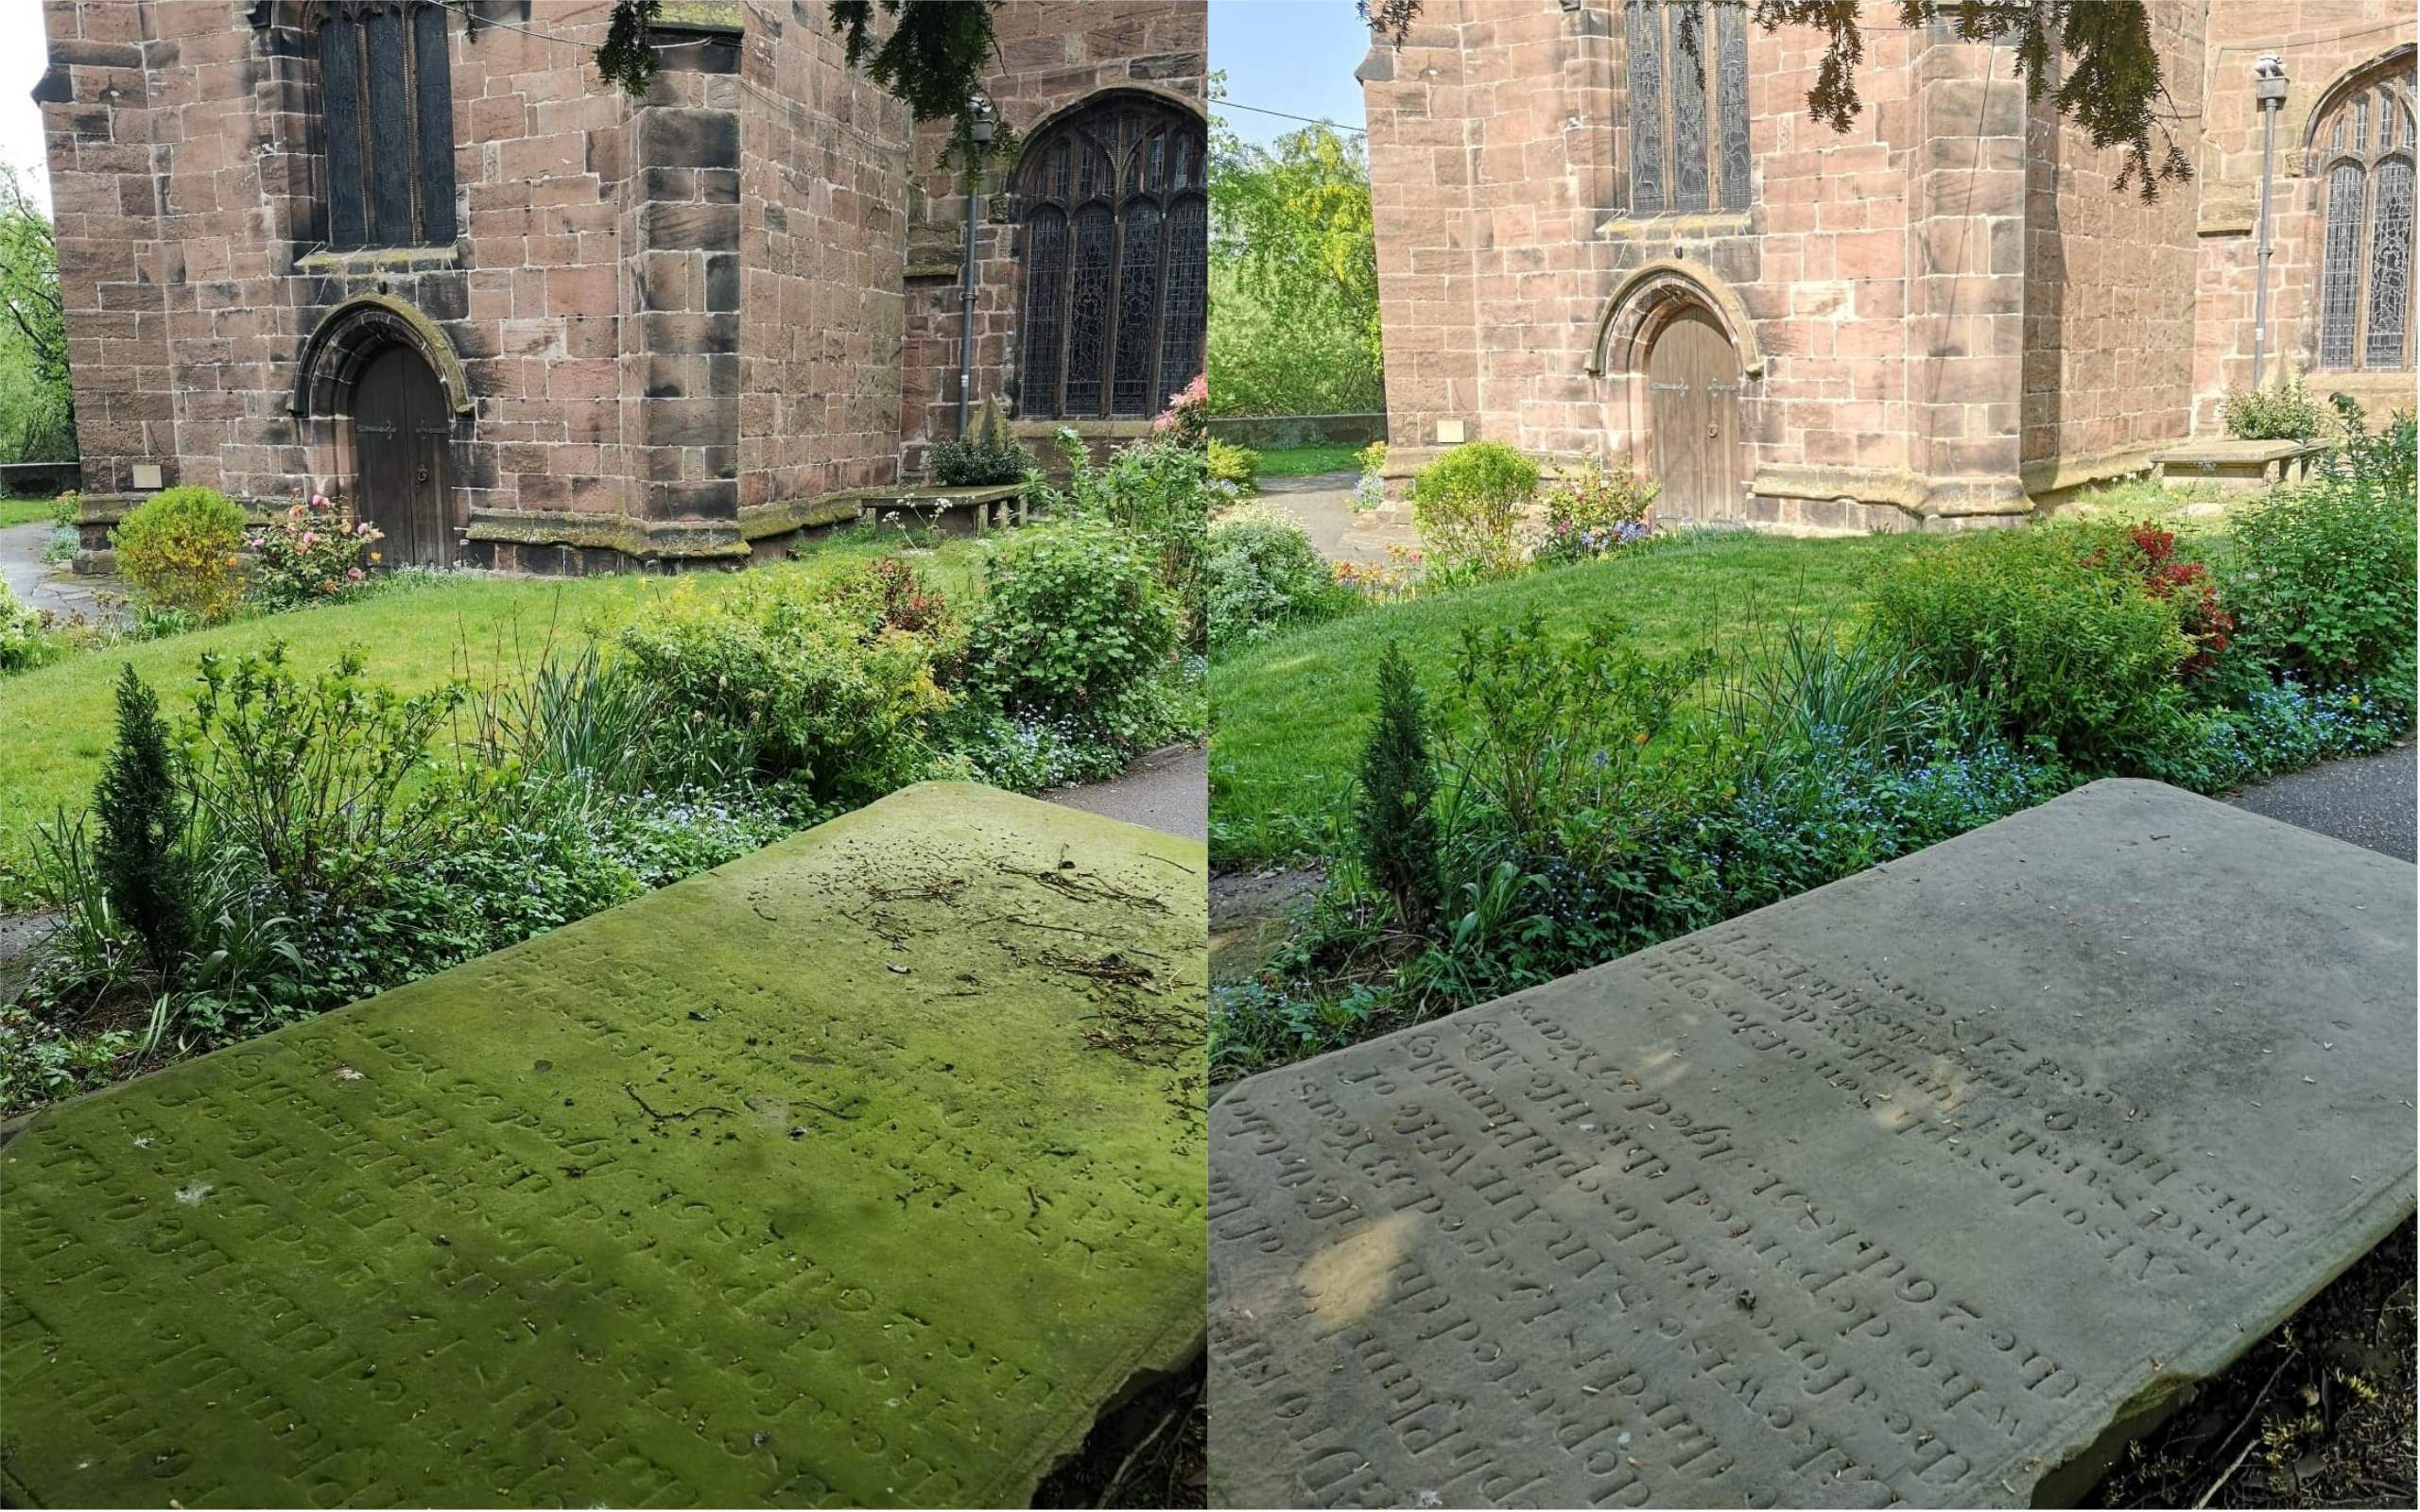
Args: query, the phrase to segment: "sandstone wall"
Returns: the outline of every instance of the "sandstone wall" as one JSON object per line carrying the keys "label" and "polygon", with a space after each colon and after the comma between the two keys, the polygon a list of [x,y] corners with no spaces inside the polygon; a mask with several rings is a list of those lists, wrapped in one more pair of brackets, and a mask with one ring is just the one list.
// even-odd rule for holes
{"label": "sandstone wall", "polygon": [[264,26],[219,0],[46,0],[52,67],[41,85],[88,491],[126,489],[133,462],[158,461],[166,478],[266,497],[343,486],[350,462],[333,424],[288,414],[300,348],[322,314],[346,296],[378,290],[410,301],[439,322],[464,364],[477,406],[457,436],[453,471],[473,509],[618,509],[626,429],[620,372],[624,231],[615,202],[627,107],[595,88],[587,56],[602,27],[602,0],[549,7],[543,38],[501,26],[450,27],[456,175],[464,232],[454,248],[337,254],[321,249],[314,51],[294,7],[268,7]]}
{"label": "sandstone wall", "polygon": [[[1024,138],[1053,115],[1104,90],[1133,87],[1206,101],[1207,63],[1206,9],[1196,0],[1010,0],[995,16],[999,66],[984,87],[1005,120]],[[942,162],[948,123],[927,123],[916,130],[909,164],[911,209],[902,374],[902,436],[908,468],[920,469],[929,440],[956,435],[963,290],[960,284],[967,190],[962,173]],[[977,190],[976,341],[972,400],[1014,395],[1024,271],[1009,193],[1013,164],[994,164]],[[1132,421],[1087,421],[1079,430],[1114,434],[1144,429]],[[1034,441],[1057,423],[1042,421],[1019,427]]]}
{"label": "sandstone wall", "polygon": [[2383,0],[2230,0],[2209,7],[2204,112],[2197,161],[2199,199],[2192,428],[2199,434],[2222,434],[2220,411],[2226,391],[2251,384],[2262,125],[2254,91],[2254,65],[2262,53],[2277,53],[2288,65],[2289,90],[2276,122],[2269,299],[2269,376],[2273,382],[2280,355],[2307,374],[2316,392],[2346,391],[2364,401],[2376,417],[2413,403],[2412,350],[2420,344],[2420,330],[2408,336],[2406,365],[2399,372],[2317,371],[2323,163],[2308,140],[2316,113],[2337,83],[2401,49],[2408,61],[2420,27],[2411,6]]}
{"label": "sandstone wall", "polygon": [[[2120,147],[2095,150],[2083,129],[2056,114],[2048,94],[2030,111],[2027,136],[2023,456],[2026,486],[2034,494],[2063,490],[2142,468],[2152,452],[2188,434],[2193,379],[2195,231],[2199,198],[2193,181],[2157,183],[2157,199],[2145,203],[2138,186],[2116,187],[2126,156]],[[2170,128],[2188,149],[2200,128],[2208,4],[2163,1],[2151,8],[2154,34],[2176,118]]]}

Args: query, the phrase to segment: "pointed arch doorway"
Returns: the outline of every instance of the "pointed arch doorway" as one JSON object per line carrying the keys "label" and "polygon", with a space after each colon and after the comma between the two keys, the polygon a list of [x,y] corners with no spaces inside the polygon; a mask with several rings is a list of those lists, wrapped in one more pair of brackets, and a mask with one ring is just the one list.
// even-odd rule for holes
{"label": "pointed arch doorway", "polygon": [[442,387],[427,363],[410,346],[392,344],[376,351],[364,364],[354,384],[353,427],[355,470],[354,503],[357,517],[372,523],[386,535],[380,549],[386,564],[451,567],[458,560],[458,538],[447,465],[452,418]]}
{"label": "pointed arch doorway", "polygon": [[1651,452],[1654,476],[1661,485],[1655,507],[1663,518],[1702,521],[1737,518],[1740,512],[1741,462],[1738,434],[1742,367],[1726,332],[1707,311],[1685,305],[1656,334],[1647,363]]}

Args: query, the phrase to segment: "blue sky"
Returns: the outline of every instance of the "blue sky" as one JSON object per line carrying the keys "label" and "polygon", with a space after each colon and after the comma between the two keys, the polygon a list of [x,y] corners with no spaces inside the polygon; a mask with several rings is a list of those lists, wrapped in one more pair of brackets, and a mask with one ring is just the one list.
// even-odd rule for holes
{"label": "blue sky", "polygon": [[[1370,35],[1352,0],[1209,0],[1210,68],[1226,72],[1228,101],[1359,128],[1364,120],[1361,87],[1352,75],[1368,51]],[[1229,108],[1221,115],[1237,135],[1264,145],[1301,123]]]}

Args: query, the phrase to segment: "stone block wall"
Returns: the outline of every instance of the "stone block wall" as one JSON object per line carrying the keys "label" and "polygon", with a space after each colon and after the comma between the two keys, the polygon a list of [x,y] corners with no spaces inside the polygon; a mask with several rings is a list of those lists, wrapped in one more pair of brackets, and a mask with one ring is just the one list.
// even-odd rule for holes
{"label": "stone block wall", "polygon": [[[2095,149],[2083,129],[2056,115],[2047,95],[2031,111],[2027,132],[2023,459],[2028,492],[2048,494],[2142,469],[2156,449],[2187,436],[2193,389],[2195,231],[2199,198],[2191,181],[2158,184],[2156,199],[2145,202],[2137,186],[2117,187],[2125,158],[2121,148]],[[2199,129],[2208,5],[2160,0],[2150,10],[2180,141],[2189,143]]]}
{"label": "stone block wall", "polygon": [[[1405,43],[1376,39],[1365,63],[1394,472],[1410,472],[1436,453],[1443,426],[1546,454],[1646,452],[1650,415],[1642,369],[1663,309],[1690,299],[1715,311],[1748,368],[1741,396],[1743,515],[1780,524],[1889,523],[1893,510],[1933,525],[2024,514],[2029,497],[2141,467],[2157,446],[2215,426],[2218,397],[2249,375],[2252,198],[2258,146],[2249,69],[2260,50],[2284,50],[2296,77],[2281,131],[2271,346],[2309,367],[2316,351],[2318,166],[2298,151],[2315,103],[2348,71],[2411,43],[2412,18],[2379,0],[2305,5],[2155,0],[2152,17],[2180,140],[2202,147],[2194,182],[2164,184],[2152,204],[2114,188],[2121,156],[2026,98],[2007,47],[1960,42],[1946,25],[1902,30],[1893,6],[1867,6],[1860,114],[1845,133],[1809,120],[1804,103],[1824,47],[1811,28],[1747,29],[1753,194],[1745,211],[1634,216],[1628,210],[1628,50],[1621,0],[1430,0]],[[2410,371],[2323,375],[2380,409],[2411,398]]]}
{"label": "stone block wall", "polygon": [[908,110],[847,65],[821,5],[749,7],[750,36],[738,84],[745,194],[739,209],[738,275],[740,504],[749,510],[794,506],[842,490],[895,483],[900,451],[902,348],[906,302],[902,287],[909,204]]}
{"label": "stone block wall", "polygon": [[[984,87],[1002,116],[1023,139],[1059,112],[1108,89],[1132,87],[1206,103],[1208,69],[1206,10],[1197,0],[1008,0],[995,16],[999,67]],[[948,134],[947,123],[927,123],[916,130],[910,156],[910,218],[902,370],[902,438],[908,470],[921,470],[929,441],[956,435],[963,290],[960,283],[966,203],[964,176],[942,160]],[[1014,165],[995,163],[977,188],[976,344],[971,401],[1013,396],[1023,284],[1021,249],[1008,192]],[[1081,422],[1086,433],[1140,432],[1134,423]]]}
{"label": "stone block wall", "polygon": [[[1803,110],[1823,49],[1812,31],[1747,29],[1752,191],[1746,210],[1634,216],[1628,209],[1627,46],[1619,0],[1429,4],[1403,46],[1378,38],[1365,63],[1394,470],[1410,470],[1434,453],[1441,423],[1546,454],[1644,453],[1648,422],[1643,366],[1660,309],[1610,302],[1637,275],[1669,264],[1710,295],[1749,369],[1742,394],[1742,511],[1784,509],[1750,501],[1751,477],[1760,497],[1911,505],[1916,449],[1910,364],[2014,348],[2014,333],[1985,324],[2014,294],[1979,298],[1992,283],[1995,217],[2001,262],[2013,257],[2016,195],[1998,180],[2019,167],[2013,144],[1988,165],[2000,206],[1975,205],[1976,241],[1914,242],[1907,206],[1939,174],[1944,194],[1974,194],[1972,158],[1930,163],[1919,149],[1927,125],[1975,135],[1974,59],[1931,65],[1949,89],[1921,97],[1914,59],[1937,42],[1877,25],[1858,80],[1866,110],[1845,134],[1808,122]],[[1962,424],[1979,379],[1955,366],[1926,373],[1921,398]],[[2014,369],[1990,397],[2010,438],[2005,472],[2014,479]],[[1993,129],[2005,138],[2019,123],[2013,106],[1996,106]],[[1982,464],[1963,455],[1928,459],[1961,472]]]}
{"label": "stone block wall", "polygon": [[453,443],[453,475],[474,517],[499,511],[620,512],[627,507],[622,321],[624,104],[595,87],[589,53],[603,31],[603,0],[549,7],[543,37],[499,26],[449,27],[460,237],[451,247],[333,253],[322,247],[315,46],[299,7],[233,8],[217,0],[45,0],[52,64],[39,90],[47,135],[79,431],[90,491],[125,490],[134,462],[158,461],[167,483],[200,483],[251,498],[345,490],[352,457],[333,419],[291,414],[300,350],[324,313],[351,295],[378,292],[407,301],[434,320],[459,357],[476,404]]}
{"label": "stone block wall", "polygon": [[[2288,93],[2276,120],[2269,280],[2268,378],[2274,381],[2280,357],[2291,363],[2322,396],[2340,389],[2362,400],[2375,418],[2413,404],[2413,371],[2317,371],[2323,164],[2308,140],[2317,112],[2336,84],[2401,50],[2407,60],[2420,35],[2420,18],[2400,0],[2226,0],[2209,6],[2204,63],[2202,128],[2196,160],[2198,202],[2192,427],[2195,435],[2222,435],[2221,409],[2226,392],[2251,385],[2263,124],[2255,94],[2254,64],[2264,52],[2279,55],[2288,65]],[[2420,330],[2407,339],[2407,353],[2420,344]]]}
{"label": "stone block wall", "polygon": [[[667,6],[653,90],[635,103],[600,84],[593,66],[609,0],[485,0],[445,14],[458,235],[450,245],[346,251],[328,249],[315,9],[293,0],[44,0],[53,65],[41,84],[88,492],[127,491],[136,463],[251,499],[347,491],[354,471],[346,377],[305,382],[304,359],[330,311],[365,295],[409,311],[381,331],[419,339],[463,396],[449,446],[452,504],[475,563],[584,571],[618,560],[731,562],[835,495],[896,483],[902,455],[954,422],[958,267],[922,267],[910,248],[963,229],[956,196],[926,197],[942,130],[911,134],[906,109],[849,66],[820,4]],[[991,93],[1020,130],[1105,87],[1140,86],[1200,100],[1207,82],[1204,11],[1195,0],[1014,0],[999,15],[1003,66]],[[1018,265],[995,180],[981,231],[979,394],[1012,389]]]}

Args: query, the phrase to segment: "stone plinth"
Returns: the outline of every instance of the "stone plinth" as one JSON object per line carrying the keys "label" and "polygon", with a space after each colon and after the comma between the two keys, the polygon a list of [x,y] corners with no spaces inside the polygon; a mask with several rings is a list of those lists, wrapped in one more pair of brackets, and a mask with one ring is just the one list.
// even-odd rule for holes
{"label": "stone plinth", "polygon": [[2110,1444],[2256,1341],[2413,1211],[2413,868],[2152,783],[2109,781],[1888,866],[1637,955],[1236,1087],[1212,1110],[1212,1498],[1214,1505],[2012,1506],[2074,1493]]}
{"label": "stone plinth", "polygon": [[355,1006],[48,1112],[0,1151],[6,1493],[12,1505],[1019,1504],[1125,1386],[1186,1360],[1202,1332],[1204,852],[1200,845],[965,784],[927,784],[593,919]]}

